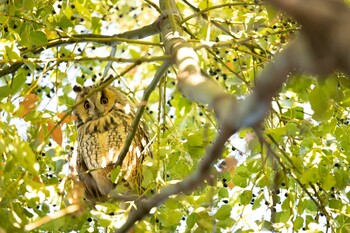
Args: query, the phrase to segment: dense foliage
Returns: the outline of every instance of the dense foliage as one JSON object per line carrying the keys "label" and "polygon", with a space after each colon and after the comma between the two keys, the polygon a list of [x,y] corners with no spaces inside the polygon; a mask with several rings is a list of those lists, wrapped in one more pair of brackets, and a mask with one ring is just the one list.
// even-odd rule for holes
{"label": "dense foliage", "polygon": [[[162,62],[168,58],[163,51],[161,38],[157,33],[142,40],[104,37],[98,35],[114,35],[140,28],[154,22],[160,14],[159,9],[152,1],[94,0],[0,0],[0,133],[0,231],[15,232],[26,230],[57,232],[102,232],[121,227],[133,206],[133,201],[102,203],[93,208],[84,204],[81,187],[74,169],[76,130],[71,113],[75,97],[72,91],[74,85],[89,85],[99,82],[110,74],[117,77],[113,85],[120,87],[138,106],[144,90],[149,85]],[[349,128],[350,82],[344,74],[335,74],[330,77],[317,78],[308,76],[291,77],[272,103],[272,108],[259,133],[251,129],[243,129],[228,142],[223,157],[212,169],[212,177],[194,192],[172,197],[135,225],[134,232],[226,232],[249,232],[265,230],[286,231],[297,231],[301,230],[343,232],[350,231],[350,132]],[[298,33],[299,27],[292,19],[264,5],[259,1],[196,1],[178,0],[177,5],[181,13],[182,25],[186,37],[196,50],[203,72],[226,88],[227,92],[241,99],[250,94],[260,71]],[[144,118],[152,139],[153,158],[147,158],[143,165],[145,196],[150,196],[169,184],[178,182],[193,172],[220,128],[208,107],[187,101],[176,89],[176,68],[169,71],[150,97]],[[116,53],[112,53],[117,42]]]}

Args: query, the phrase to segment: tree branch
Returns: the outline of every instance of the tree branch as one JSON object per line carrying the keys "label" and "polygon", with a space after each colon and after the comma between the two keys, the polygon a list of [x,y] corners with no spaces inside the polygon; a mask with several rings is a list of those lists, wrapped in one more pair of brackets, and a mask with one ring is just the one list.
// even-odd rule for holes
{"label": "tree branch", "polygon": [[53,213],[50,215],[45,216],[34,222],[28,224],[24,226],[25,231],[31,231],[51,221],[62,217],[66,215],[71,214],[80,210],[81,208],[81,206],[77,204],[73,204],[75,205],[71,205],[65,208]]}
{"label": "tree branch", "polygon": [[[178,68],[177,80],[179,89],[185,97],[192,101],[198,102],[201,104],[208,104],[212,106],[216,100],[225,98],[233,101],[232,97],[225,93],[224,89],[220,85],[210,78],[202,76],[198,62],[198,57],[195,51],[182,35],[182,30],[179,24],[179,14],[174,1],[172,0],[168,0],[164,1],[160,1],[160,6],[164,12],[168,12],[169,16],[168,18],[164,18],[160,23],[161,32],[166,54],[168,54],[172,56]],[[217,115],[221,115],[217,108],[216,111]]]}
{"label": "tree branch", "polygon": [[270,0],[271,4],[279,8],[297,20],[302,26],[302,33],[303,43],[309,47],[309,56],[312,58],[307,66],[299,65],[304,67],[303,72],[314,73],[321,75],[326,75],[336,70],[341,70],[349,74],[350,74],[350,47],[349,43],[350,39],[350,9],[342,0],[307,0],[309,1],[297,0],[290,1],[284,0]]}
{"label": "tree branch", "polygon": [[[25,48],[21,49],[21,55],[29,53],[37,54],[47,49],[65,44],[79,43],[84,42],[92,42],[108,44],[114,45],[119,44],[123,42],[132,43],[144,44],[149,45],[159,45],[158,43],[154,43],[145,41],[134,41],[156,34],[160,33],[159,23],[163,16],[161,16],[151,24],[138,29],[133,30],[110,36],[105,35],[87,34],[73,35],[65,37],[61,37],[50,41],[47,44],[29,49]],[[21,67],[23,63],[17,63],[0,69],[0,77],[17,71]]]}
{"label": "tree branch", "polygon": [[[329,41],[329,31],[323,30],[331,27],[319,28],[323,35],[324,39],[318,40],[312,34],[305,33],[293,42],[289,47],[276,57],[274,62],[270,63],[260,75],[253,93],[244,100],[237,103],[234,98],[224,92],[219,85],[212,80],[201,75],[197,55],[182,36],[182,31],[178,28],[179,16],[174,0],[159,1],[161,9],[173,17],[165,18],[160,24],[166,54],[172,55],[179,71],[177,76],[179,88],[183,95],[189,99],[204,104],[208,104],[213,107],[223,129],[219,134],[214,144],[208,151],[195,173],[178,184],[168,186],[148,200],[143,200],[138,203],[138,208],[131,212],[126,222],[117,232],[126,232],[137,221],[142,219],[153,207],[158,206],[172,195],[192,191],[205,180],[208,175],[212,163],[221,156],[226,140],[241,127],[258,126],[268,111],[272,98],[279,90],[290,74],[305,72],[315,72],[319,74],[326,74],[338,68],[350,74],[350,47],[348,43],[350,39],[350,30],[346,31],[345,40],[339,36]],[[322,11],[317,13],[319,3],[324,4],[320,9],[338,9],[339,1],[319,0],[311,0],[307,1],[297,0],[290,1],[284,0],[270,0],[277,6],[290,11],[304,25],[311,30],[313,23],[308,23],[316,20],[322,22],[330,19],[329,14]],[[345,9],[340,10],[341,26],[333,24],[335,36],[340,35],[339,29],[349,28],[350,22],[350,14],[346,6],[342,5]],[[312,15],[311,19],[304,21],[303,13]],[[338,18],[338,12],[332,11],[333,16]],[[336,18],[332,18],[333,22],[340,22]],[[316,47],[324,44],[324,48]],[[302,9],[306,5],[308,10]],[[323,211],[322,206],[317,206]],[[342,47],[346,52],[340,50]],[[309,10],[314,10],[311,14]],[[308,193],[311,199],[313,197]],[[283,164],[279,164],[285,168]]]}
{"label": "tree branch", "polygon": [[187,193],[192,191],[196,188],[203,183],[210,173],[211,165],[218,159],[219,159],[225,147],[225,143],[232,134],[238,130],[236,128],[231,130],[224,130],[220,132],[214,143],[207,151],[206,155],[200,163],[198,167],[194,173],[183,181],[176,184],[170,185],[161,190],[162,191],[158,194],[153,195],[151,199],[145,200],[140,200],[137,204],[137,209],[132,211],[129,215],[127,220],[123,226],[115,231],[117,233],[122,233],[127,232],[132,226],[135,222],[141,220],[144,216],[148,215],[152,208],[160,205],[172,195],[186,192]]}
{"label": "tree branch", "polygon": [[[117,161],[115,166],[121,165],[129,150],[129,148],[132,142],[137,130],[143,113],[146,106],[146,104],[143,104],[138,108],[131,126],[132,127],[132,131],[128,134],[128,136],[120,153]],[[145,91],[142,98],[141,102],[143,103],[147,103],[150,96],[153,91],[164,76],[168,69],[172,64],[168,61],[165,61],[162,65],[157,71],[152,81]]]}
{"label": "tree branch", "polygon": [[96,61],[94,60],[103,61],[107,61],[123,63],[136,63],[151,62],[169,60],[169,56],[152,56],[147,57],[147,56],[136,58],[123,58],[110,56],[104,57],[92,57],[74,56],[76,57],[72,57],[50,58],[32,58],[20,59],[4,60],[0,60],[0,64],[6,63],[15,64],[19,63],[21,64],[29,62],[33,63],[62,62],[72,62],[91,61]]}

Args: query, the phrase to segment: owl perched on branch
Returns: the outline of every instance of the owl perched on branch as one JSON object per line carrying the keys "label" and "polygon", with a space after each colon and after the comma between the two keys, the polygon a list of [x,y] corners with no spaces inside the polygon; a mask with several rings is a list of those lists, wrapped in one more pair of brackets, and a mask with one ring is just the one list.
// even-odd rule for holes
{"label": "owl perched on branch", "polygon": [[[76,103],[81,103],[76,108],[74,112],[77,118],[76,123],[78,134],[77,163],[77,169],[80,179],[85,187],[85,196],[88,201],[103,201],[109,192],[113,190],[116,186],[110,179],[110,172],[115,168],[118,157],[124,145],[126,139],[130,131],[132,131],[131,125],[135,115],[134,111],[125,94],[116,88],[111,86],[105,87],[104,89],[96,91],[97,86],[80,87],[76,86],[72,89],[77,93]],[[140,193],[142,176],[141,171],[143,158],[151,153],[148,147],[148,138],[143,125],[140,124],[128,152],[121,165],[122,182],[136,193]]]}

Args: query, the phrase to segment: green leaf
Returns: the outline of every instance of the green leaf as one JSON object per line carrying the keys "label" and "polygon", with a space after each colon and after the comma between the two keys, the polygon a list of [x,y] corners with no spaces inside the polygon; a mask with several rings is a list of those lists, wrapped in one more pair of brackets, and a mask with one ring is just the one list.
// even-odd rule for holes
{"label": "green leaf", "polygon": [[220,198],[228,198],[229,197],[229,193],[227,188],[220,188],[218,194]]}
{"label": "green leaf", "polygon": [[32,10],[35,6],[36,8],[35,1],[33,0],[23,0],[23,8],[27,10]]}
{"label": "green leaf", "polygon": [[20,43],[22,46],[29,47],[29,49],[32,45],[32,42],[30,34],[30,31],[26,30],[25,30],[21,32],[20,36],[21,38]]}
{"label": "green leaf", "polygon": [[23,211],[24,215],[28,217],[28,218],[32,218],[34,216],[32,212],[29,211],[25,208],[23,208]]}
{"label": "green leaf", "polygon": [[296,118],[301,120],[304,119],[304,108],[300,106],[298,106],[292,109],[295,111],[295,116]]}
{"label": "green leaf", "polygon": [[297,216],[293,222],[293,224],[294,230],[298,230],[302,228],[304,223],[304,219],[302,217],[298,216]]}
{"label": "green leaf", "polygon": [[259,158],[253,158],[255,159],[250,159],[246,161],[246,167],[249,172],[257,172],[261,170],[261,159]]}
{"label": "green leaf", "polygon": [[10,59],[21,59],[20,52],[18,48],[13,44],[9,45],[6,45],[5,48],[6,54],[9,60]]}
{"label": "green leaf", "polygon": [[58,23],[56,24],[60,27],[65,29],[71,27],[73,27],[74,26],[72,22],[64,15],[61,15],[61,17]]}
{"label": "green leaf", "polygon": [[345,176],[349,177],[347,175],[339,171],[334,171],[334,177],[336,181],[336,186],[341,189],[345,188],[348,184],[347,179],[346,180],[344,176]]}
{"label": "green leaf", "polygon": [[313,201],[308,199],[307,201],[306,199],[306,209],[310,212],[315,213],[313,212],[317,212],[318,209],[316,205]]}
{"label": "green leaf", "polygon": [[91,26],[92,32],[92,33],[99,34],[101,30],[102,22],[101,24],[101,19],[97,17],[93,17],[91,18],[92,20],[91,19],[92,28]]}
{"label": "green leaf", "polygon": [[240,196],[240,203],[243,205],[248,205],[252,199],[252,191],[250,190],[244,190],[242,194]]}
{"label": "green leaf", "polygon": [[192,213],[187,217],[186,221],[187,229],[192,229],[196,222],[197,222],[199,217],[197,213]]}
{"label": "green leaf", "polygon": [[36,162],[35,154],[34,154],[29,145],[27,142],[19,141],[18,142],[18,139],[14,141],[14,144],[10,144],[8,147],[9,152],[13,155],[17,162],[18,162],[28,171],[34,175],[38,175],[38,165]]}
{"label": "green leaf", "polygon": [[252,207],[252,210],[254,210],[258,209],[261,205],[261,201],[263,200],[264,196],[263,191],[262,194],[261,192],[257,198],[256,198]]}
{"label": "green leaf", "polygon": [[283,127],[279,127],[268,129],[266,129],[266,133],[271,135],[276,141],[279,141],[281,137],[284,137],[282,136],[286,135],[286,126],[281,126]]}
{"label": "green leaf", "polygon": [[[158,217],[160,221],[164,227],[173,227],[179,224],[179,223],[183,216],[183,213],[177,209],[167,209],[168,211],[172,211],[170,212],[161,212],[158,216]],[[166,211],[165,209],[164,211]]]}
{"label": "green leaf", "polygon": [[328,98],[336,99],[338,95],[338,81],[335,75],[329,76],[331,77],[326,78],[324,85],[321,86],[324,87],[326,93]]}
{"label": "green leaf", "polygon": [[341,209],[342,205],[343,205],[341,201],[336,199],[330,199],[329,202],[329,207],[335,209]]}
{"label": "green leaf", "polygon": [[212,221],[213,217],[209,215],[207,211],[201,211],[202,212],[198,213],[199,215],[199,219],[197,223],[201,229],[200,228],[199,233],[202,232],[207,232],[211,231],[213,226]]}
{"label": "green leaf", "polygon": [[237,186],[244,188],[247,187],[249,181],[248,176],[249,178],[249,174],[247,173],[245,173],[238,171],[237,170],[242,170],[240,169],[244,166],[239,166],[237,169],[234,176],[232,180],[232,181],[236,187]]}
{"label": "green leaf", "polygon": [[268,5],[266,5],[266,9],[268,14],[269,19],[272,20],[276,18],[278,14],[278,11],[274,8]]}
{"label": "green leaf", "polygon": [[220,207],[214,215],[214,218],[218,220],[223,220],[230,217],[231,213],[232,207],[228,205],[224,205]]}
{"label": "green leaf", "polygon": [[13,80],[13,82],[11,86],[11,94],[15,94],[16,93],[24,86],[26,78],[26,72],[23,68],[16,73],[16,74]]}
{"label": "green leaf", "polygon": [[99,219],[98,221],[98,225],[103,227],[107,227],[112,223],[110,219]]}
{"label": "green leaf", "polygon": [[112,170],[110,174],[110,177],[111,181],[117,184],[121,178],[121,174],[120,170],[121,168],[122,167],[118,166]]}
{"label": "green leaf", "polygon": [[0,100],[2,100],[4,98],[8,97],[11,93],[11,89],[10,87],[6,85],[7,86],[1,86],[0,89]]}
{"label": "green leaf", "polygon": [[46,35],[46,34],[41,31],[37,30],[38,31],[32,31],[30,32],[30,36],[32,41],[35,45],[40,46],[47,44],[48,42]]}
{"label": "green leaf", "polygon": [[292,136],[296,136],[298,134],[299,130],[299,129],[296,123],[292,122],[288,122],[290,123],[287,123],[286,127],[287,135]]}
{"label": "green leaf", "polygon": [[322,186],[325,191],[330,191],[330,190],[336,183],[336,181],[333,175],[329,173],[328,173],[323,177],[322,182],[323,180],[322,185]]}
{"label": "green leaf", "polygon": [[42,211],[45,213],[49,213],[50,212],[50,208],[48,204],[44,203],[40,206],[42,207]]}
{"label": "green leaf", "polygon": [[187,136],[187,140],[186,144],[189,146],[194,147],[198,146],[202,146],[203,142],[203,135],[200,135],[198,131],[194,133],[189,133]]}
{"label": "green leaf", "polygon": [[322,121],[326,121],[330,119],[330,118],[333,114],[333,110],[332,106],[328,103],[328,99],[327,95],[324,90],[322,90],[319,86],[315,86],[313,90],[310,92],[309,97],[311,106],[314,113],[313,115],[314,119]]}
{"label": "green leaf", "polygon": [[302,171],[304,167],[303,164],[303,160],[302,158],[293,156],[293,157],[290,158],[292,162],[294,167],[295,167],[300,171],[301,169]]}
{"label": "green leaf", "polygon": [[300,181],[300,182],[304,184],[315,183],[318,181],[319,177],[318,169],[317,167],[313,167],[305,171],[304,172],[301,176]]}

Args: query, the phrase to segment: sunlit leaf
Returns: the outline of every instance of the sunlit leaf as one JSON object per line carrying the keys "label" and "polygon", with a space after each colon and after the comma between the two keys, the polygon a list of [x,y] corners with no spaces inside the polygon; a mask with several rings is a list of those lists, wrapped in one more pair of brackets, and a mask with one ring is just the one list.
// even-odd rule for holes
{"label": "sunlit leaf", "polygon": [[322,89],[318,86],[316,86],[310,93],[310,102],[312,109],[314,113],[313,117],[317,120],[325,121],[329,119],[332,116],[333,112],[333,108],[329,105],[328,101],[327,96]]}
{"label": "sunlit leaf", "polygon": [[232,208],[232,207],[228,205],[224,205],[220,207],[214,215],[215,218],[219,220],[223,220],[230,217],[231,212]]}
{"label": "sunlit leaf", "polygon": [[252,191],[250,190],[244,190],[242,194],[240,196],[240,201],[242,205],[248,205],[252,199]]}
{"label": "sunlit leaf", "polygon": [[34,44],[38,46],[45,45],[48,41],[46,35],[46,34],[41,31],[31,31],[30,33],[31,39]]}
{"label": "sunlit leaf", "polygon": [[[192,190],[172,195],[150,211],[149,215],[133,224],[131,232],[274,232],[318,231],[323,232],[347,232],[350,221],[346,215],[350,210],[349,178],[350,130],[349,126],[350,84],[348,75],[339,71],[333,74],[316,76],[298,73],[300,69],[288,75],[288,80],[273,97],[271,107],[264,120],[252,128],[242,128],[226,142],[221,155],[209,166],[203,166],[207,154],[217,142],[216,137],[228,129],[216,117],[214,112],[218,99],[207,105],[191,101],[181,94],[188,82],[177,77],[179,67],[174,64],[156,86],[147,102],[141,100],[145,90],[156,80],[154,76],[168,57],[168,47],[160,33],[163,28],[184,30],[175,36],[188,41],[186,46],[193,47],[198,57],[201,72],[238,100],[238,111],[231,114],[227,120],[234,121],[246,110],[256,112],[260,108],[245,109],[246,102],[265,80],[259,78],[271,63],[278,73],[280,52],[288,52],[289,43],[299,36],[300,27],[307,35],[309,27],[305,27],[278,9],[267,5],[265,1],[174,1],[180,13],[179,17],[158,18],[162,13],[155,7],[156,1],[29,0],[15,1],[3,0],[0,4],[0,132],[0,232],[22,232],[27,224],[34,223],[33,232],[114,232],[137,210],[142,210],[142,203],[164,191],[172,193],[182,186],[181,181],[188,180]],[[84,200],[85,188],[77,173],[77,135],[76,116],[72,114],[76,96],[73,90],[74,85],[86,86],[98,85],[111,75],[115,78],[112,85],[124,91],[137,111],[141,105],[146,104],[142,119],[150,140],[148,147],[152,149],[152,157],[145,158],[142,167],[142,193],[135,193],[122,181],[127,171],[121,171],[119,165],[107,177],[117,184],[110,196],[128,200],[88,203]],[[130,132],[121,132],[116,127],[118,151],[126,142],[119,142],[119,137]],[[212,89],[206,93],[193,93],[210,98]],[[137,64],[132,70],[124,73],[129,64]],[[198,186],[192,177],[205,179]],[[72,205],[79,208],[73,213],[67,211]],[[327,51],[321,51],[322,57],[327,57]],[[174,9],[163,10],[166,15]],[[311,57],[300,54],[301,59]],[[329,38],[335,37],[330,31]]]}
{"label": "sunlit leaf", "polygon": [[51,136],[54,141],[59,145],[61,146],[62,145],[63,135],[60,125],[55,124],[52,120],[49,119],[48,122],[48,126],[47,124],[48,129],[51,133],[52,130]]}
{"label": "sunlit leaf", "polygon": [[35,94],[31,93],[29,94],[28,94],[20,104],[18,109],[15,114],[16,114],[20,117],[23,117],[33,110],[35,106],[35,104],[39,99]]}

